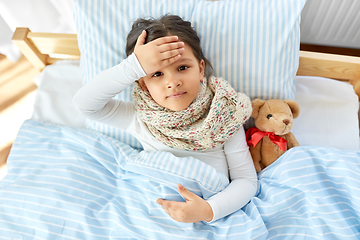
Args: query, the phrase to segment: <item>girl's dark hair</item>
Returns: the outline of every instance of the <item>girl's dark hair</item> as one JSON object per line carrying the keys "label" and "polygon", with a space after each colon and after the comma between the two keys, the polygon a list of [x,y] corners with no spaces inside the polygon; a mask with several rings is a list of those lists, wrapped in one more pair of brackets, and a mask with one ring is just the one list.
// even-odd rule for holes
{"label": "girl's dark hair", "polygon": [[191,23],[189,21],[185,21],[180,17],[176,15],[165,15],[158,19],[145,19],[141,18],[137,20],[133,23],[132,28],[127,37],[126,51],[126,55],[128,56],[133,53],[137,40],[142,31],[146,29],[147,35],[145,40],[145,44],[158,38],[159,38],[171,35],[175,35],[179,37],[179,40],[184,42],[191,47],[194,55],[199,61],[199,62],[203,59],[205,62],[205,72],[208,78],[212,74],[213,68],[209,61],[204,57],[200,43],[200,39],[198,36],[196,31],[191,27]]}

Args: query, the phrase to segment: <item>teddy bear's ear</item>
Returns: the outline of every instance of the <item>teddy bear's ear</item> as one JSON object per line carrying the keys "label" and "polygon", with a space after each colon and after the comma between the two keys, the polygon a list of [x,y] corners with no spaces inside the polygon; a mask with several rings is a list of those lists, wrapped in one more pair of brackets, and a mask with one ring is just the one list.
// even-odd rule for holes
{"label": "teddy bear's ear", "polygon": [[284,99],[286,100],[283,100],[290,108],[292,112],[293,116],[294,119],[298,117],[300,113],[300,109],[299,104],[295,101],[288,99]]}
{"label": "teddy bear's ear", "polygon": [[264,105],[266,101],[261,99],[255,99],[251,101],[253,109],[252,114],[251,116],[256,119],[258,117],[259,109]]}

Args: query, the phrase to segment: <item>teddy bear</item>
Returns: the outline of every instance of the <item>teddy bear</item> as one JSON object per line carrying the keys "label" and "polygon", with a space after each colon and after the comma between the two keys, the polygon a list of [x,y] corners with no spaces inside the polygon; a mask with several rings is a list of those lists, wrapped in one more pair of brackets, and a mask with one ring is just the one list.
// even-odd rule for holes
{"label": "teddy bear", "polygon": [[251,115],[254,119],[255,126],[247,130],[246,134],[246,138],[256,171],[259,172],[271,164],[281,156],[287,150],[294,147],[299,146],[299,144],[294,135],[290,132],[292,128],[294,118],[298,117],[300,110],[299,104],[295,101],[287,99],[283,100],[275,99],[266,100],[258,99],[253,99],[252,104],[253,110]]}

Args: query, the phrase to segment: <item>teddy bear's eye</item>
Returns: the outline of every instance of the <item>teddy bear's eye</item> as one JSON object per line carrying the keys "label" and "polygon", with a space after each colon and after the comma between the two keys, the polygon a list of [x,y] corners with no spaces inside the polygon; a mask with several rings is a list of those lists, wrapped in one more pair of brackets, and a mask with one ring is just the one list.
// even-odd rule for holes
{"label": "teddy bear's eye", "polygon": [[272,116],[272,114],[268,114],[267,117],[269,120]]}

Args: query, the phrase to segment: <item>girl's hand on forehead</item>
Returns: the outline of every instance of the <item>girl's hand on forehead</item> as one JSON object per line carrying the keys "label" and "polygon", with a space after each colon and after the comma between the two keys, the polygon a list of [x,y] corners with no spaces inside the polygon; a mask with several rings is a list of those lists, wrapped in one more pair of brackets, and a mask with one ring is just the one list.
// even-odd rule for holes
{"label": "girl's hand on forehead", "polygon": [[146,31],[144,30],[138,38],[134,49],[134,53],[136,56],[146,74],[148,75],[157,71],[171,64],[181,58],[181,55],[184,51],[184,43],[179,40],[177,36],[170,36],[159,38],[146,44],[145,45]]}

